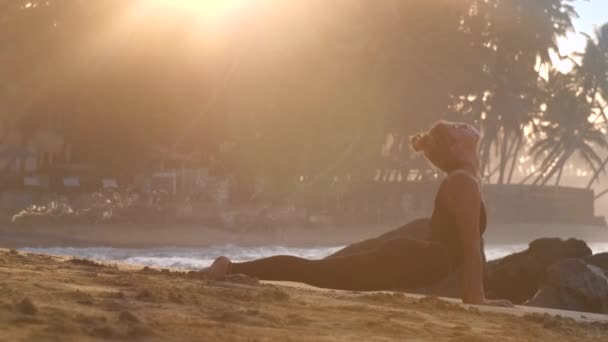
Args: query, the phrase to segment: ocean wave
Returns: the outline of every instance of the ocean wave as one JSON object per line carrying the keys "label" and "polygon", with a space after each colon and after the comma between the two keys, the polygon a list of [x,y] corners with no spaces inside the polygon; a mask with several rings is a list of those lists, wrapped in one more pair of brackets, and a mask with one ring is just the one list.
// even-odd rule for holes
{"label": "ocean wave", "polygon": [[207,266],[217,257],[223,255],[237,262],[247,261],[277,255],[291,255],[311,259],[320,259],[337,251],[344,246],[300,248],[277,246],[246,247],[230,245],[196,248],[166,247],[158,248],[135,249],[104,247],[78,248],[74,247],[28,248],[21,249],[24,251],[36,253],[78,257],[81,258],[128,263],[149,266],[169,268],[200,269]]}
{"label": "ocean wave", "polygon": [[[341,246],[298,248],[281,246],[269,246],[247,247],[232,245],[225,245],[197,248],[165,247],[159,248],[135,249],[104,247],[80,248],[73,247],[27,248],[21,249],[28,252],[68,256],[114,262],[118,262],[164,268],[178,268],[194,270],[206,267],[217,257],[223,255],[237,262],[247,261],[277,255],[291,255],[311,259],[321,259],[344,247]],[[511,245],[490,245],[485,248],[487,260],[493,260],[527,249],[527,244],[515,244]],[[590,243],[589,245],[595,253],[608,252],[608,243]]]}

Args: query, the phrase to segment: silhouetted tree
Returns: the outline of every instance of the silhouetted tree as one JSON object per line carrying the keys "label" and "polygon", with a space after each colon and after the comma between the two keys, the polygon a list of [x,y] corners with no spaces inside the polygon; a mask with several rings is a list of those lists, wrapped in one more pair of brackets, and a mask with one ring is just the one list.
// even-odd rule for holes
{"label": "silhouetted tree", "polygon": [[[524,128],[531,124],[532,120],[538,112],[538,90],[539,76],[538,63],[550,64],[549,50],[557,51],[557,38],[573,30],[571,19],[577,15],[569,0],[551,0],[535,1],[513,0],[491,0],[489,1],[475,1],[465,22],[469,30],[477,33],[477,44],[483,44],[487,49],[483,67],[489,79],[477,92],[466,98],[462,99],[458,106],[473,114],[476,121],[480,123],[483,133],[483,137],[480,146],[482,172],[488,176],[496,163],[497,183],[510,182],[520,152],[525,145]],[[493,164],[492,155],[496,156],[497,162]]]}
{"label": "silhouetted tree", "polygon": [[[186,13],[134,13],[133,1],[42,0],[38,1],[4,1],[0,5],[0,44],[5,52],[0,57],[2,115],[10,122],[48,122],[61,117],[64,136],[71,142],[77,159],[109,172],[132,173],[148,169],[162,149],[220,160],[221,170],[247,182],[258,176],[270,180],[283,196],[294,192],[296,181],[307,184],[337,179],[371,179],[379,168],[399,170],[404,177],[412,170],[433,177],[430,167],[408,151],[407,137],[440,118],[468,121],[482,128],[481,152],[483,173],[497,175],[492,180],[501,183],[511,182],[521,154],[531,142],[522,132],[540,119],[538,145],[547,134],[567,136],[577,130],[592,131],[582,122],[583,111],[598,109],[582,102],[568,107],[575,119],[553,113],[556,99],[547,102],[547,113],[540,108],[547,100],[545,85],[539,75],[539,63],[550,64],[549,51],[557,49],[557,38],[572,30],[571,18],[576,15],[569,0],[423,0],[257,1],[227,28],[210,33]],[[590,46],[577,73],[586,97],[607,96],[596,54]],[[588,146],[597,150],[585,133],[561,149],[558,161]],[[393,153],[379,154],[388,133],[394,137]],[[597,50],[605,49],[605,33],[598,35]],[[581,95],[573,89],[566,91],[564,101]],[[597,170],[606,166],[592,162]]]}
{"label": "silhouetted tree", "polygon": [[608,149],[608,142],[605,136],[594,123],[589,120],[592,113],[591,104],[579,94],[580,88],[575,75],[564,75],[552,69],[547,82],[547,92],[546,109],[540,118],[541,122],[538,126],[538,138],[529,151],[536,161],[541,161],[540,174],[533,183],[546,184],[552,177],[556,176],[556,184],[559,184],[564,167],[569,160],[577,153],[586,164],[593,172],[601,167],[602,161],[599,155],[599,149]]}
{"label": "silhouetted tree", "polygon": [[[596,117],[592,120],[599,125],[600,123],[604,125],[608,124],[608,118],[606,114],[606,99],[608,99],[608,24],[605,24],[597,30],[594,38],[587,35],[587,44],[584,52],[580,54],[581,60],[580,65],[577,64],[574,71],[581,80],[582,95],[591,103]],[[606,157],[598,168],[594,172],[586,188],[590,188],[604,170],[608,162],[608,157]]]}

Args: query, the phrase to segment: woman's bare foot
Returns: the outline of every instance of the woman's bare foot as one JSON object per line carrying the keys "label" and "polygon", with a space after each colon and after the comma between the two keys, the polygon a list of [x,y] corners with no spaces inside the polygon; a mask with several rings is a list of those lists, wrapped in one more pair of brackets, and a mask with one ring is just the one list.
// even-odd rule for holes
{"label": "woman's bare foot", "polygon": [[200,272],[206,279],[215,280],[219,279],[223,277],[228,273],[231,263],[231,261],[226,257],[220,256],[208,267],[200,271]]}

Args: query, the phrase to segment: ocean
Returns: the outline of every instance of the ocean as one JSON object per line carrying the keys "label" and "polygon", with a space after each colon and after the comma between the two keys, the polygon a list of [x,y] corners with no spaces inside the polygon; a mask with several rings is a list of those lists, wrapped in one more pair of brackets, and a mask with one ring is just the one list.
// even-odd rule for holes
{"label": "ocean", "polygon": [[[74,247],[26,248],[20,250],[28,252],[68,256],[114,262],[125,263],[164,268],[180,268],[190,270],[196,270],[209,266],[216,257],[223,255],[236,262],[247,261],[275,255],[290,255],[313,259],[320,259],[335,252],[345,246],[323,246],[303,248],[298,248],[279,246],[246,247],[233,245],[216,246],[195,248],[169,247],[140,249],[101,247],[78,248]],[[513,244],[511,245],[486,245],[486,255],[489,261],[526,249],[527,244]],[[608,252],[608,243],[589,243],[590,247],[594,253]]]}

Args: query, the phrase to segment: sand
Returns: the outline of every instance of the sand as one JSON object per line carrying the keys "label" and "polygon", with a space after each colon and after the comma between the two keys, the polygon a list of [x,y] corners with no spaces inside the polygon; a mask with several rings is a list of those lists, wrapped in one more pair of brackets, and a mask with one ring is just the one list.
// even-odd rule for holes
{"label": "sand", "polygon": [[470,308],[436,298],[411,296],[398,293],[364,293],[323,290],[299,284],[275,283],[260,283],[246,277],[237,277],[219,282],[208,281],[183,272],[153,270],[131,265],[110,265],[84,260],[0,250],[0,341],[73,340],[220,341],[444,341],[603,341],[608,334],[608,322],[600,316],[562,312],[561,317],[524,312],[519,309],[509,309],[504,313]]}
{"label": "sand", "polygon": [[[484,306],[463,304],[460,299],[452,298],[437,297],[437,299],[459,306],[465,309],[476,310],[487,313],[502,313],[520,317],[525,317],[531,315],[542,315],[559,316],[563,318],[567,318],[582,323],[608,323],[608,315],[573,311],[535,307],[523,306],[516,306],[512,308],[506,307]],[[311,290],[328,293],[337,291],[330,289],[325,289],[316,287],[306,284],[294,282],[280,281],[262,281],[262,283],[286,287]],[[428,296],[408,293],[399,293],[411,299],[420,300],[428,299]],[[398,293],[393,291],[376,291],[372,292],[366,292],[367,295],[373,294],[384,295],[388,295]],[[355,292],[341,291],[355,296],[361,293]]]}

